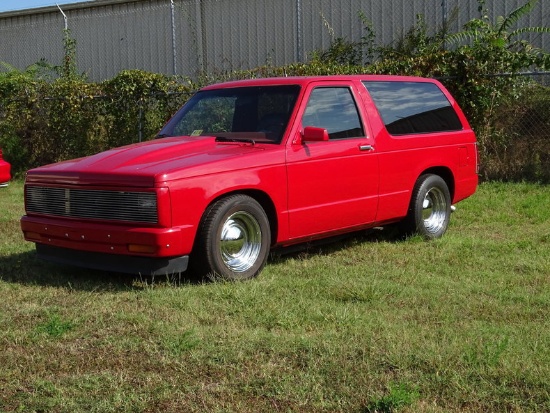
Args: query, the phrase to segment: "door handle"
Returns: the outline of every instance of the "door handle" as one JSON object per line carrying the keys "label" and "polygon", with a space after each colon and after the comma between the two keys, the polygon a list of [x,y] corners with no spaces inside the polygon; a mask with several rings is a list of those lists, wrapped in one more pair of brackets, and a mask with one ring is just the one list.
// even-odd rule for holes
{"label": "door handle", "polygon": [[361,144],[363,145],[359,145],[359,150],[362,151],[370,151],[374,150],[373,146],[369,144]]}

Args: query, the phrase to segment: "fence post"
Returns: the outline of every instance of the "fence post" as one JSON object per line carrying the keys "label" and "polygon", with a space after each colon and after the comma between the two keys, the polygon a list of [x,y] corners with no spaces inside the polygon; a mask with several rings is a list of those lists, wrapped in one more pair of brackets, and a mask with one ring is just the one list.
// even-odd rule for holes
{"label": "fence post", "polygon": [[203,43],[205,38],[203,34],[204,27],[203,10],[202,0],[196,0],[195,3],[195,10],[196,32],[197,53],[198,65],[199,72],[206,70],[207,65],[206,48],[206,44]]}
{"label": "fence post", "polygon": [[442,9],[442,19],[443,17],[442,25],[444,37],[443,40],[443,50],[446,50],[446,39],[445,41],[447,34],[447,17],[448,19],[447,10],[447,0],[442,0],[442,5],[441,3]]}
{"label": "fence post", "polygon": [[302,0],[296,0],[296,58],[297,62],[301,62],[303,58],[303,46],[302,23]]}
{"label": "fence post", "polygon": [[64,28],[66,32],[68,29],[68,19],[66,15],[58,4],[56,4],[59,10],[63,16],[64,20]]}
{"label": "fence post", "polygon": [[175,16],[175,9],[174,0],[170,0],[171,18],[172,40],[173,65],[173,75],[177,75],[177,62],[176,37]]}
{"label": "fence post", "polygon": [[144,110],[143,108],[144,102],[143,98],[140,98],[138,102],[139,111],[138,114],[138,134],[139,142],[142,142],[143,136],[143,116]]}

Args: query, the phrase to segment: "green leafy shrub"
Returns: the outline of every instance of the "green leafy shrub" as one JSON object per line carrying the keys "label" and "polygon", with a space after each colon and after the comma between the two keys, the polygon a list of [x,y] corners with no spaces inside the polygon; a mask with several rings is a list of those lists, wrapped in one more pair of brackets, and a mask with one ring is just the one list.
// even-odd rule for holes
{"label": "green leafy shrub", "polygon": [[550,152],[548,145],[550,134],[550,89],[534,82],[525,82],[515,95],[505,98],[486,126],[485,133],[485,144],[483,148],[484,169],[484,175],[488,180],[525,181],[550,183]]}
{"label": "green leafy shrub", "polygon": [[[363,14],[359,14],[366,34],[359,42],[352,42],[331,33],[332,42],[328,49],[313,51],[308,62],[276,67],[267,64],[250,70],[201,73],[196,82],[137,70],[124,70],[113,78],[101,83],[92,83],[76,73],[75,44],[68,31],[64,32],[65,57],[61,66],[52,66],[42,61],[21,72],[8,66],[8,72],[0,73],[0,144],[15,173],[43,164],[90,154],[111,148],[153,138],[164,123],[188,98],[193,91],[204,85],[227,80],[280,76],[310,76],[365,73],[410,75],[440,78],[451,92],[465,112],[478,137],[481,158],[482,176],[487,179],[529,179],[550,182],[550,152],[539,134],[524,133],[520,138],[502,115],[517,107],[516,114],[544,124],[549,121],[541,113],[547,113],[547,88],[532,94],[532,84],[514,74],[534,68],[550,69],[550,54],[535,48],[520,38],[526,32],[550,33],[549,27],[530,27],[511,30],[521,18],[532,11],[538,0],[529,0],[508,15],[491,20],[485,10],[485,0],[479,0],[479,17],[468,22],[460,33],[448,34],[445,28],[430,29],[419,15],[416,24],[392,44],[374,47],[375,30]],[[513,143],[516,149],[519,141],[524,151],[513,156],[509,149]]]}
{"label": "green leafy shrub", "polygon": [[103,82],[102,87],[103,92],[106,97],[106,114],[105,121],[108,138],[108,147],[118,146],[152,138],[168,118],[189,96],[194,89],[194,85],[190,82],[186,85],[179,83],[173,78],[164,75],[135,70],[125,70],[110,80]]}
{"label": "green leafy shrub", "polygon": [[44,128],[44,120],[38,116],[39,111],[40,91],[43,82],[35,79],[27,73],[12,71],[0,74],[0,144],[4,150],[4,155],[11,163],[14,171],[20,171],[30,165],[29,159],[34,156],[32,144],[36,137]]}
{"label": "green leafy shrub", "polygon": [[[492,21],[485,10],[485,0],[478,0],[480,16],[465,24],[463,32],[447,34],[445,29],[429,30],[422,17],[418,17],[417,24],[408,30],[403,37],[392,44],[374,48],[378,60],[362,69],[366,73],[420,76],[440,78],[460,104],[478,137],[480,151],[482,177],[489,179],[532,179],[550,183],[548,175],[541,171],[550,170],[550,150],[533,140],[539,137],[522,134],[523,146],[531,148],[531,152],[527,151],[521,156],[514,150],[514,156],[507,152],[514,132],[510,127],[505,131],[497,123],[502,121],[501,113],[512,105],[523,106],[523,111],[530,112],[541,107],[538,102],[530,99],[531,84],[516,74],[535,69],[550,70],[550,53],[534,47],[520,37],[525,33],[550,33],[550,27],[527,27],[511,30],[521,18],[532,11],[538,0],[530,0],[506,16],[500,16]],[[347,49],[358,45],[348,42],[348,48],[341,46],[342,40],[331,44],[329,62],[341,62],[347,56],[352,56],[345,68],[356,61],[356,56]],[[333,57],[340,50],[341,56]],[[318,65],[318,61],[314,59],[313,64]]]}
{"label": "green leafy shrub", "polygon": [[12,164],[14,172],[19,173],[33,167],[72,158],[84,156],[114,147],[152,138],[167,120],[183,103],[197,86],[193,83],[181,81],[162,75],[140,71],[124,71],[111,80],[101,83],[88,82],[78,76],[59,77],[52,80],[37,77],[34,68],[23,72],[15,70],[0,74],[0,144],[6,157]]}

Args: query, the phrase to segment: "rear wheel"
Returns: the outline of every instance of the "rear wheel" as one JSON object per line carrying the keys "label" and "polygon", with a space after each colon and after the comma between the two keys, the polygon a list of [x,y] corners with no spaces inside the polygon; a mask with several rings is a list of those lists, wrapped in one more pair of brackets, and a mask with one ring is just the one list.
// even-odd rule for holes
{"label": "rear wheel", "polygon": [[240,194],[224,198],[214,203],[207,211],[202,221],[197,247],[193,257],[198,265],[200,270],[211,278],[215,279],[219,278],[232,281],[245,280],[256,276],[265,265],[270,249],[271,234],[269,222],[265,212],[259,203],[249,196]]}
{"label": "rear wheel", "polygon": [[414,188],[409,209],[408,215],[405,221],[405,225],[408,232],[412,232],[420,235],[427,239],[431,239],[440,238],[446,231],[449,224],[451,212],[451,202],[450,193],[447,184],[440,176],[431,174],[421,175]]}

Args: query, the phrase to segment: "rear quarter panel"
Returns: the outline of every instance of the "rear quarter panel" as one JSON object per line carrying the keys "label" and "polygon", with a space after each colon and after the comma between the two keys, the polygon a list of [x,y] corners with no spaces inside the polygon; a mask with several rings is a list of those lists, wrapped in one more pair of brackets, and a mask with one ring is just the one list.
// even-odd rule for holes
{"label": "rear quarter panel", "polygon": [[462,112],[453,98],[445,89],[439,86],[451,104],[458,116],[463,126],[463,130],[459,131],[393,136],[387,130],[374,103],[368,94],[363,95],[371,131],[375,137],[377,153],[379,157],[380,179],[379,204],[377,221],[382,222],[406,216],[415,182],[426,171],[445,170],[451,179],[449,185],[453,204],[471,195],[475,192],[478,183],[477,170],[477,149],[475,136]]}

